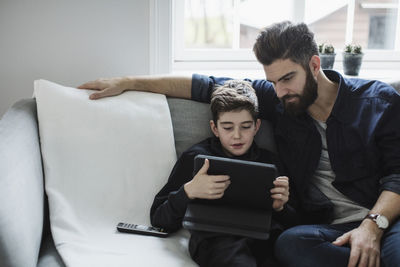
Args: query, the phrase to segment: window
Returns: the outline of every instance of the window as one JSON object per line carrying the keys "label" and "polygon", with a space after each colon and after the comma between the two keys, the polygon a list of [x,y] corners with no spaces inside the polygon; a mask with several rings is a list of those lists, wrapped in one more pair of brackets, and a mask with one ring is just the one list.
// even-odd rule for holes
{"label": "window", "polygon": [[330,1],[306,0],[176,0],[174,10],[174,69],[178,69],[181,64],[186,68],[191,64],[195,67],[216,68],[259,68],[251,49],[259,30],[263,27],[279,21],[288,20],[307,23],[314,33],[317,43],[328,42],[333,44],[337,52],[337,62],[341,62],[341,51],[347,43],[356,43],[361,44],[365,53],[363,66],[367,68],[378,68],[395,67],[400,68],[400,15],[399,0],[340,0]]}

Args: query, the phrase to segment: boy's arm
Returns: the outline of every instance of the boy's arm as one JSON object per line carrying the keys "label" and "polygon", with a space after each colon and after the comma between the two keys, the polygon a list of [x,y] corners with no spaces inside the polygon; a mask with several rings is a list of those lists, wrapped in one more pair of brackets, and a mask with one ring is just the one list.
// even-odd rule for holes
{"label": "boy's arm", "polygon": [[118,95],[128,90],[146,91],[149,92],[164,94],[171,97],[183,98],[190,99],[191,97],[192,77],[162,76],[128,76],[126,77],[119,77],[104,79],[100,79],[82,84],[77,88],[82,89],[87,89],[98,90],[98,92],[90,94],[90,99],[97,99],[105,97]]}
{"label": "boy's arm", "polygon": [[188,204],[190,200],[187,195],[184,189],[184,184],[192,179],[193,167],[193,156],[183,154],[176,163],[170,175],[167,183],[155,197],[150,212],[151,222],[153,226],[164,228],[167,232],[173,232],[179,230],[182,225],[182,220]]}
{"label": "boy's arm", "polygon": [[286,228],[288,228],[301,224],[301,220],[297,211],[288,203],[286,203],[282,211],[277,211],[273,210],[273,218],[278,222],[284,226]]}

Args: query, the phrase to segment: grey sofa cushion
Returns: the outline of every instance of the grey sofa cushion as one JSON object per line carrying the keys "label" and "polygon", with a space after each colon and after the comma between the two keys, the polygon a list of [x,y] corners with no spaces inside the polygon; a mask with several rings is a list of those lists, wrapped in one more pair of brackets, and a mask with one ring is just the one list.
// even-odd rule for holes
{"label": "grey sofa cushion", "polygon": [[36,266],[41,242],[43,225],[43,208],[44,198],[43,178],[36,117],[36,104],[34,99],[18,101],[4,116],[0,122],[0,232],[0,252],[1,266],[25,267]]}
{"label": "grey sofa cushion", "polygon": [[211,113],[209,108],[209,104],[202,103],[189,100],[173,98],[167,98],[171,115],[173,127],[175,144],[177,154],[178,158],[182,153],[184,151],[196,143],[212,135],[209,124],[211,117]]}

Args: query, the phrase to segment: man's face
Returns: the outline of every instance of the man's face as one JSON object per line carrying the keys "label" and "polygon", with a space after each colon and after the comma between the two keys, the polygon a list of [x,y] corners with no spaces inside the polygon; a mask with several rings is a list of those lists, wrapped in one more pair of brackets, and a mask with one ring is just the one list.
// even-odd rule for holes
{"label": "man's face", "polygon": [[270,65],[263,67],[266,74],[268,81],[272,82],[274,86],[276,94],[281,101],[286,112],[293,116],[297,116],[305,112],[310,105],[314,102],[318,95],[318,85],[311,73],[310,69],[304,70],[302,66],[293,62],[289,59],[277,60]]}

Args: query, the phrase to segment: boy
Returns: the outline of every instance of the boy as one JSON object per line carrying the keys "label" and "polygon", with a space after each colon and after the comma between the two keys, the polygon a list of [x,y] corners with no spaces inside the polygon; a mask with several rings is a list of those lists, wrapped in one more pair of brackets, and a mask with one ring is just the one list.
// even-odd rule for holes
{"label": "boy", "polygon": [[[170,233],[176,231],[182,227],[182,219],[185,213],[187,205],[191,199],[199,198],[206,199],[217,199],[222,197],[225,190],[230,184],[229,177],[225,175],[207,175],[209,164],[208,159],[192,179],[194,157],[199,154],[218,156],[269,163],[278,164],[271,152],[258,148],[253,139],[260,126],[261,122],[257,117],[258,113],[258,104],[256,94],[250,83],[244,81],[230,80],[213,92],[211,102],[211,109],[213,118],[210,122],[211,129],[215,136],[207,139],[193,146],[183,153],[173,168],[167,183],[155,197],[151,210],[151,221],[154,226],[163,228]],[[260,240],[217,233],[191,231],[189,246],[191,257],[201,266],[256,266],[272,260],[273,250],[273,241],[281,228],[277,223],[273,221],[270,240]],[[289,187],[288,177],[280,176],[274,182],[274,188],[270,190],[273,203],[274,215],[279,217],[278,213],[288,201]]]}

